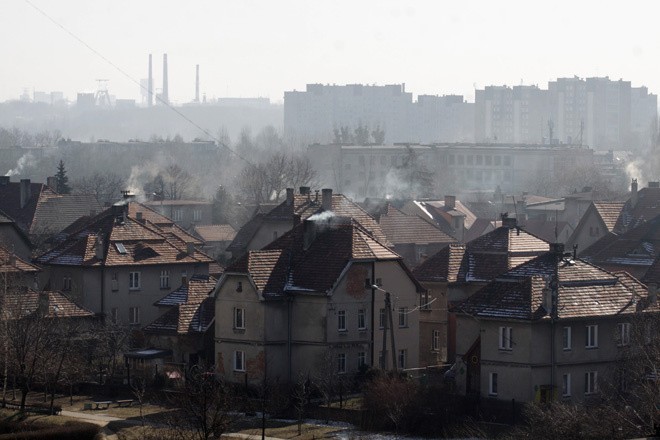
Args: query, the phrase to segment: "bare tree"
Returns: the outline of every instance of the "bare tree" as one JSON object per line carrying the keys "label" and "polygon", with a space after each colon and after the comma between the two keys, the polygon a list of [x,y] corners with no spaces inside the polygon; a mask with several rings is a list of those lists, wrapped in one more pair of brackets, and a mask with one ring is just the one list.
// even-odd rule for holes
{"label": "bare tree", "polygon": [[100,205],[111,204],[121,199],[121,192],[125,187],[125,179],[118,175],[112,172],[96,172],[91,175],[75,180],[72,184],[73,192],[79,194],[93,194]]}

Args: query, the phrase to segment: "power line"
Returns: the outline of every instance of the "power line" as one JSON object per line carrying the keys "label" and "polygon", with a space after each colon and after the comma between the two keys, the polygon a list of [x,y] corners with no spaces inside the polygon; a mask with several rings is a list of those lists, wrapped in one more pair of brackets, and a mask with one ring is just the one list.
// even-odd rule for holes
{"label": "power line", "polygon": [[[23,0],[31,7],[51,22],[88,49],[93,53],[115,69],[127,79],[146,91],[149,91],[143,85],[120,67],[114,63],[109,59],[52,17],[29,0]],[[174,112],[180,117],[198,129],[216,142],[221,146],[249,165],[255,166],[252,162],[227,145],[219,139],[214,136],[207,130],[203,128],[191,119],[157,95],[156,100],[167,107]]]}

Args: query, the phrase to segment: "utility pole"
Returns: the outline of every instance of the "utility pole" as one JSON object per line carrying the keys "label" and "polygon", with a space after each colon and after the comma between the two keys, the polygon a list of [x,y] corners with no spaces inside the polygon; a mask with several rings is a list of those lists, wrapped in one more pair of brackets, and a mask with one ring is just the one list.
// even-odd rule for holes
{"label": "utility pole", "polygon": [[386,371],[387,367],[387,339],[388,321],[390,326],[391,346],[393,366],[393,370],[397,371],[398,368],[396,360],[396,353],[394,329],[391,306],[391,296],[390,292],[381,288],[373,283],[372,288],[380,291],[385,294],[385,308],[383,328],[383,346],[381,362],[381,368]]}

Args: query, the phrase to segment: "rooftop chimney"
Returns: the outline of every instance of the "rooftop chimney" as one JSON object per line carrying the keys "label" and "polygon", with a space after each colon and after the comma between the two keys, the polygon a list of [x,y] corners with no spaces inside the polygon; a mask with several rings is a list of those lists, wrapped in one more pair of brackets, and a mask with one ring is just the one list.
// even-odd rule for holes
{"label": "rooftop chimney", "polygon": [[515,228],[517,225],[517,220],[516,218],[512,218],[508,216],[508,213],[503,213],[499,216],[501,216],[502,226],[506,227],[510,229]]}
{"label": "rooftop chimney", "polygon": [[148,86],[147,99],[148,107],[152,107],[153,105],[153,85],[152,64],[152,54],[149,54],[148,76],[148,83],[147,88]]}
{"label": "rooftop chimney", "polygon": [[307,251],[315,239],[317,234],[317,226],[315,221],[311,220],[305,220],[303,223],[303,250]]}
{"label": "rooftop chimney", "polygon": [[329,188],[326,188],[322,189],[322,206],[323,210],[327,211],[331,211],[332,209],[332,198],[333,190]]}
{"label": "rooftop chimney", "polygon": [[20,179],[20,205],[21,209],[25,207],[29,201],[31,197],[31,188],[30,179]]}
{"label": "rooftop chimney", "polygon": [[565,248],[563,243],[550,243],[549,247],[549,251],[556,254],[563,256]]}
{"label": "rooftop chimney", "polygon": [[301,186],[299,189],[301,195],[309,195],[310,193],[310,187],[306,186]]}
{"label": "rooftop chimney", "polygon": [[163,54],[163,84],[162,89],[161,98],[164,104],[169,104],[168,83],[168,71],[167,58],[167,54]]}
{"label": "rooftop chimney", "polygon": [[445,195],[445,208],[450,209],[455,209],[456,200],[456,196],[452,195]]}
{"label": "rooftop chimney", "polygon": [[186,243],[187,248],[187,252],[189,256],[194,256],[195,254],[195,244],[191,242],[187,242],[189,243]]}
{"label": "rooftop chimney", "polygon": [[136,220],[141,223],[144,223],[143,213],[141,212],[136,212]]}
{"label": "rooftop chimney", "polygon": [[286,188],[286,205],[288,206],[292,206],[294,201],[294,189],[292,188]]}
{"label": "rooftop chimney", "polygon": [[199,75],[199,64],[197,64],[196,67],[196,79],[195,98],[195,102],[197,103],[201,102],[199,100],[199,88],[200,84]]}
{"label": "rooftop chimney", "polygon": [[632,179],[631,188],[631,194],[630,201],[633,208],[635,207],[638,201],[638,184],[637,179]]}
{"label": "rooftop chimney", "polygon": [[57,189],[57,178],[54,176],[51,176],[47,177],[47,186],[54,191],[58,190]]}

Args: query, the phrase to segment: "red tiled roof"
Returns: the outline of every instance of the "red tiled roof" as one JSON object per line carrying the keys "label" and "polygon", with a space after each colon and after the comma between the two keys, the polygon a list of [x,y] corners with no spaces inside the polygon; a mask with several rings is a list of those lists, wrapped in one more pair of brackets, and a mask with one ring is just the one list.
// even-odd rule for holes
{"label": "red tiled roof", "polygon": [[608,232],[612,231],[618,219],[625,204],[625,202],[617,202],[619,201],[609,202],[600,201],[598,202],[592,202],[594,207],[596,211],[603,221],[607,228]]}
{"label": "red tiled roof", "polygon": [[621,233],[629,230],[638,226],[642,223],[650,220],[660,215],[660,188],[648,188],[643,188],[638,191],[638,200],[634,207],[632,205],[632,200],[628,200],[625,204],[613,228],[614,232]]}
{"label": "red tiled roof", "polygon": [[207,297],[200,301],[193,301],[175,305],[169,310],[144,328],[143,331],[147,333],[162,334],[175,334],[179,335],[190,334],[204,333],[212,327],[215,315],[214,306],[214,297]]}
{"label": "red tiled roof", "polygon": [[193,275],[188,282],[154,303],[157,306],[171,306],[191,302],[198,302],[207,297],[208,297],[213,290],[217,281],[214,277],[203,275]]}
{"label": "red tiled roof", "polygon": [[27,261],[22,259],[0,244],[0,273],[33,273],[40,272],[41,269]]}
{"label": "red tiled roof", "polygon": [[425,245],[435,243],[456,243],[455,239],[442,231],[434,225],[416,215],[408,215],[388,204],[386,212],[381,215],[379,224],[390,243],[395,245],[400,244],[408,244],[412,243],[420,245]]}
{"label": "red tiled roof", "polygon": [[30,229],[30,233],[34,234],[47,233],[58,233],[73,223],[81,217],[90,215],[90,213],[97,213],[101,212],[103,208],[98,202],[95,196],[91,194],[54,194],[44,191],[39,200]]}
{"label": "red tiled roof", "polygon": [[485,218],[477,218],[470,229],[466,232],[465,237],[465,242],[469,242],[501,226],[502,224],[501,220],[492,220]]}
{"label": "red tiled roof", "polygon": [[413,269],[413,273],[416,278],[421,281],[436,282],[456,282],[458,274],[465,252],[465,244],[450,244],[415,268]]}
{"label": "red tiled roof", "polygon": [[43,291],[39,292],[28,288],[8,295],[5,302],[6,308],[12,317],[25,317],[37,311],[41,305],[47,311],[44,316],[50,318],[89,318],[94,316],[94,313],[78,305],[61,292],[57,291]]}
{"label": "red tiled roof", "polygon": [[[129,215],[125,215],[126,206],[114,206],[98,215],[69,236],[65,241],[38,257],[36,261],[43,264],[98,266],[102,264],[109,266],[142,265],[192,263],[212,263],[212,258],[197,250],[189,255],[186,243],[181,235],[175,235],[151,222],[147,216],[143,216],[143,221],[137,221],[129,212],[138,212],[141,208],[137,202],[129,202],[128,207]],[[103,247],[102,259],[96,258],[96,248],[99,241]]]}
{"label": "red tiled roof", "polygon": [[[411,202],[414,204],[431,218],[438,223],[444,222],[448,227],[453,228],[454,226],[451,218],[456,215],[461,215],[465,217],[464,225],[466,229],[470,229],[477,218],[473,212],[459,200],[456,200],[454,208],[445,207],[445,200],[421,200]],[[404,212],[409,210],[404,207]]]}
{"label": "red tiled roof", "polygon": [[230,241],[234,239],[236,235],[236,232],[232,226],[227,224],[223,224],[219,225],[195,226],[194,231],[201,237],[204,242],[213,242]]}

